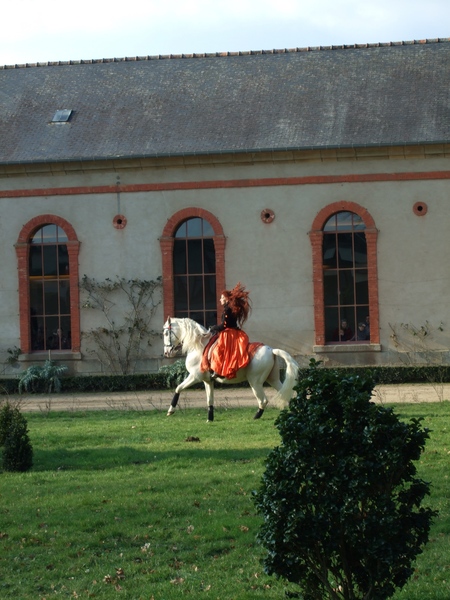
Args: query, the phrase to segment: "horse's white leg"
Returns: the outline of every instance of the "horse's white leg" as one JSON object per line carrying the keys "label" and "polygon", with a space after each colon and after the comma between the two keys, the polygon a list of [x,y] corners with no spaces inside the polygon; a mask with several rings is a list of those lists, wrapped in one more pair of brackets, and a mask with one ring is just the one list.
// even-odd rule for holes
{"label": "horse's white leg", "polygon": [[186,379],[180,384],[175,388],[175,392],[171,402],[171,404],[168,410],[167,416],[172,415],[175,411],[179,398],[180,392],[185,389],[198,382],[199,380],[197,376],[191,373],[190,373]]}
{"label": "horse's white leg", "polygon": [[204,381],[205,390],[206,392],[208,411],[208,415],[207,422],[212,422],[214,419],[214,384],[210,381]]}
{"label": "horse's white leg", "polygon": [[258,410],[254,416],[254,419],[258,419],[262,416],[265,409],[268,403],[268,400],[264,392],[263,383],[258,381],[259,382],[249,382],[253,392],[255,396],[258,401]]}
{"label": "horse's white leg", "polygon": [[280,379],[280,375],[278,366],[279,365],[275,364],[267,379],[266,378],[267,383],[277,391],[279,391],[282,387],[282,383]]}
{"label": "horse's white leg", "polygon": [[263,347],[256,355],[253,359],[247,372],[247,379],[258,402],[258,410],[254,416],[254,419],[259,419],[263,414],[268,402],[267,398],[264,391],[264,382],[271,376],[274,369],[274,359],[272,354],[272,350],[267,347]]}

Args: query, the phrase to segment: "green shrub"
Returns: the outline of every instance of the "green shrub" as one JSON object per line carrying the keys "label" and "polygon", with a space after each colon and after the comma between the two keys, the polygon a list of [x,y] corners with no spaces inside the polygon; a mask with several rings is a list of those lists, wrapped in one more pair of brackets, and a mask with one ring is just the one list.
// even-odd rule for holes
{"label": "green shrub", "polygon": [[[145,373],[122,375],[65,375],[61,380],[65,393],[146,391],[151,389],[158,390],[175,387],[177,382],[181,382],[185,373],[184,360],[178,364],[174,363],[175,367],[171,365],[162,367],[158,373]],[[376,384],[425,383],[429,384],[435,382],[440,384],[450,381],[450,366],[424,367],[425,366],[394,367],[389,366],[383,367],[337,367],[342,377],[355,376],[371,376]],[[0,394],[17,394],[20,383],[20,378],[2,378],[0,385]],[[307,376],[308,369],[302,367],[299,371],[299,379]],[[36,383],[34,391],[46,391],[40,382]],[[247,387],[248,383],[242,383],[238,387]],[[25,389],[22,382],[21,390]],[[20,377],[24,377],[23,373]]]}
{"label": "green shrub", "polygon": [[43,366],[35,365],[28,367],[19,377],[18,390],[21,394],[24,390],[28,392],[45,392],[49,393],[61,391],[61,381],[60,376],[67,370],[67,366],[63,365],[57,365],[51,360],[46,360]]}
{"label": "green shrub", "polygon": [[6,438],[10,429],[12,418],[12,412],[13,410],[10,404],[7,401],[2,407],[0,411],[0,447],[4,446]]}
{"label": "green shrub", "polygon": [[6,403],[0,411],[0,444],[3,448],[2,465],[4,471],[13,471],[23,472],[28,470],[32,467],[33,461],[33,452],[30,440],[28,434],[27,421],[17,408],[12,408],[10,404]]}
{"label": "green shrub", "polygon": [[165,388],[165,378],[160,373],[152,374],[107,375],[71,376],[64,377],[64,391],[72,393],[95,392],[119,392],[136,391],[159,390]]}
{"label": "green shrub", "polygon": [[169,365],[165,365],[161,367],[159,372],[163,375],[165,386],[170,389],[176,387],[183,381],[187,378],[188,374],[185,365],[185,359],[180,359]]}
{"label": "green shrub", "polygon": [[384,600],[404,585],[413,573],[412,563],[428,539],[431,521],[435,513],[430,509],[421,507],[422,500],[429,494],[429,484],[417,478],[413,461],[418,460],[429,436],[427,430],[421,428],[420,419],[412,419],[409,424],[400,421],[391,409],[374,404],[370,400],[374,385],[371,376],[344,375],[338,370],[321,368],[313,360],[309,369],[296,388],[297,396],[275,421],[283,442],[269,454],[260,488],[255,497],[257,508],[265,519],[258,536],[267,553],[265,564],[266,572],[298,584],[305,600],[343,599],[348,600]]}

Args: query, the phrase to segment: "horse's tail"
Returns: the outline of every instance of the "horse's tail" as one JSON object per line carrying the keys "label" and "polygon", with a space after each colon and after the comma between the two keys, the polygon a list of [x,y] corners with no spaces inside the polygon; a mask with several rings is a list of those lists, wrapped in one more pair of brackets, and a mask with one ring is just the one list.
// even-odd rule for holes
{"label": "horse's tail", "polygon": [[293,389],[296,383],[298,376],[299,365],[291,356],[290,354],[283,350],[279,349],[272,349],[273,354],[283,359],[286,364],[286,372],[284,381],[273,400],[273,403],[280,408],[284,408],[287,406],[293,395]]}

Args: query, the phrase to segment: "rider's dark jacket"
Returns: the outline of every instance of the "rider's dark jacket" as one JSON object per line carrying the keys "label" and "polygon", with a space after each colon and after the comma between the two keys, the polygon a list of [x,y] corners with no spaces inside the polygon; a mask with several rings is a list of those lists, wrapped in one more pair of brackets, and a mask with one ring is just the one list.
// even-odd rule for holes
{"label": "rider's dark jacket", "polygon": [[226,307],[222,315],[222,321],[220,324],[212,326],[210,329],[212,333],[218,333],[226,329],[239,329],[238,323],[236,318],[231,309],[232,308]]}

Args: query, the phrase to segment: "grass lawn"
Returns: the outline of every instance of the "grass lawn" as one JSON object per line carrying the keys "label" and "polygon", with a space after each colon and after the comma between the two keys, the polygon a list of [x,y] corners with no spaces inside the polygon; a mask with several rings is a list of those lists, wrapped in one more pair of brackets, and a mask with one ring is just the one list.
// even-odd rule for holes
{"label": "grass lawn", "polygon": [[[169,418],[159,411],[135,412],[113,411],[27,414],[29,433],[34,451],[34,468],[25,474],[2,473],[0,492],[0,598],[43,600],[51,598],[114,598],[168,600],[182,597],[229,600],[282,598],[295,588],[264,574],[261,565],[264,550],[254,541],[261,521],[255,513],[251,492],[259,486],[266,455],[280,441],[274,423],[278,410],[267,410],[262,420],[253,421],[254,408],[217,409],[215,422],[206,424],[206,410],[186,409]],[[433,430],[425,452],[418,466],[422,477],[432,482],[432,494],[428,504],[441,511],[433,526],[430,542],[417,562],[416,574],[405,589],[397,593],[395,600],[448,600],[450,596],[450,498],[447,490],[450,453],[450,402],[436,404],[398,405],[397,412],[404,418],[424,416],[424,425]]]}

